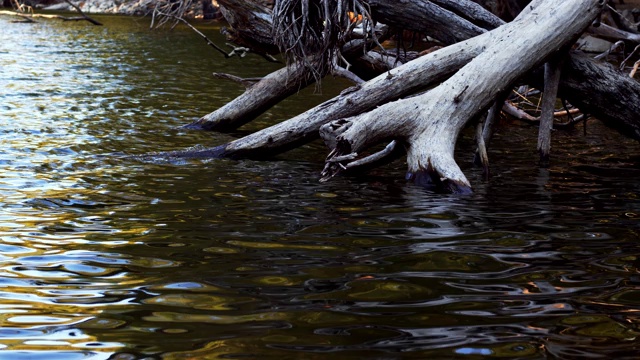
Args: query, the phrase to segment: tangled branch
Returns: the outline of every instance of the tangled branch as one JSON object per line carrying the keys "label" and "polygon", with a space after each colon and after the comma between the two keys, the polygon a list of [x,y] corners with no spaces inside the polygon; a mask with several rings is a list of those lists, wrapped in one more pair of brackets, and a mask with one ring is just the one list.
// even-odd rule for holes
{"label": "tangled branch", "polygon": [[151,28],[155,27],[159,28],[171,22],[171,28],[175,27],[183,18],[185,13],[191,8],[192,0],[158,0],[152,14],[152,22],[150,26]]}
{"label": "tangled branch", "polygon": [[309,70],[318,81],[336,66],[336,59],[342,58],[339,48],[352,37],[354,29],[358,26],[362,26],[366,37],[374,37],[374,24],[364,2],[360,0],[277,0],[273,9],[274,29],[273,27],[274,37],[280,50],[286,54],[288,62],[300,62]]}

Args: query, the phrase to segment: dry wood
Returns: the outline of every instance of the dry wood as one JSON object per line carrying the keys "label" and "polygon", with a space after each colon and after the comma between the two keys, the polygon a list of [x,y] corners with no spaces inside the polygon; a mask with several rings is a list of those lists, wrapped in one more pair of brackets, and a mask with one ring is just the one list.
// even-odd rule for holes
{"label": "dry wood", "polygon": [[[5,15],[21,17],[22,18],[29,22],[36,22],[32,19],[40,18],[51,19],[57,19],[65,21],[90,21],[85,17],[68,17],[60,15],[52,14],[45,14],[25,13],[21,13],[13,11],[4,10],[0,10],[0,15]],[[98,25],[103,25],[101,24],[95,24]]]}
{"label": "dry wood", "polygon": [[562,59],[560,53],[550,59],[545,65],[544,89],[544,93],[542,101],[538,141],[537,147],[540,155],[540,166],[548,166],[551,146],[551,131],[553,127],[555,107],[558,89],[560,80],[561,66]]}
{"label": "dry wood", "polygon": [[[213,112],[186,126],[191,129],[226,131],[232,130],[247,123],[285,98],[293,94],[298,90],[311,84],[315,79],[310,79],[300,72],[293,72],[290,78],[285,77],[282,72],[278,72],[264,78],[271,83],[263,86],[258,84],[234,100]],[[379,17],[381,21],[396,21],[392,19],[402,19],[402,27],[420,32],[429,33],[445,42],[464,40],[487,31],[426,0],[420,0],[403,3],[404,11],[399,12],[396,0],[376,0],[369,2],[375,15]],[[247,36],[251,31],[243,21],[248,19],[247,15],[242,13],[249,11],[260,15],[260,21],[255,25],[256,39],[264,46],[267,23],[271,23],[271,15],[265,7],[247,8],[251,2],[242,2],[238,0],[225,0],[220,2],[223,7],[225,14],[233,28],[230,32],[234,41],[244,44],[253,42],[253,40],[238,40],[242,36]],[[493,18],[492,22],[498,24],[503,22],[487,12],[483,12],[476,7],[472,7],[476,13],[475,18]],[[294,135],[291,141],[296,142],[301,139]],[[279,90],[277,84],[288,84]],[[269,39],[269,46],[273,46],[273,39]],[[347,55],[351,51],[343,50],[343,54]],[[280,144],[274,140],[273,146]],[[311,130],[317,132],[317,127]],[[441,25],[436,26],[434,21]]]}
{"label": "dry wood", "polygon": [[[424,33],[440,41],[445,44],[450,44],[465,40],[485,32],[486,30],[461,17],[450,11],[443,8],[428,0],[402,1],[400,7],[397,0],[369,0],[368,3],[371,7],[374,17],[385,24],[398,27],[406,30],[410,30]],[[425,17],[430,20],[428,23],[424,22]]]}
{"label": "dry wood", "polygon": [[619,40],[623,40],[632,41],[638,43],[640,42],[640,34],[633,33],[615,28],[606,24],[601,24],[598,26],[592,26],[589,28],[589,32],[596,36],[607,39],[615,41]]}
{"label": "dry wood", "polygon": [[479,128],[476,135],[477,139],[478,147],[474,156],[473,164],[482,165],[485,178],[488,178],[490,174],[488,153],[487,149],[489,145],[495,129],[501,111],[506,104],[505,102],[510,92],[506,91],[497,97],[490,109],[483,123],[482,129]]}
{"label": "dry wood", "polygon": [[[335,121],[322,127],[321,135],[335,152],[335,156],[359,152],[366,148],[391,138],[405,143],[407,147],[408,178],[420,182],[431,183],[448,191],[465,193],[470,191],[471,185],[454,160],[455,143],[459,133],[466,123],[488,107],[495,98],[521,76],[534,67],[543,59],[575,40],[601,11],[602,4],[596,0],[583,0],[561,3],[552,0],[534,1],[536,9],[491,32],[491,40],[483,52],[444,83],[423,95],[386,104],[370,112],[350,118]],[[334,165],[327,170],[333,174],[340,173],[341,167]],[[528,54],[537,54],[533,58]]]}
{"label": "dry wood", "polygon": [[[315,82],[317,78],[307,70],[306,66],[296,63],[280,69],[264,77],[258,82],[249,87],[244,93],[215,111],[186,126],[191,129],[226,131],[233,130],[249,122],[284,99]],[[342,52],[349,58],[361,55],[367,41],[361,40],[354,40],[343,46]]]}
{"label": "dry wood", "polygon": [[346,89],[341,95],[288,120],[218,147],[196,152],[182,152],[172,153],[171,156],[187,157],[206,157],[211,156],[237,158],[241,157],[254,158],[267,157],[288,150],[318,137],[318,131],[321,126],[332,120],[355,115],[372,109],[377,105],[409,95],[444,80],[481,52],[490,39],[490,35],[484,34],[467,41],[452,45],[419,58],[379,76],[361,85]]}
{"label": "dry wood", "polygon": [[450,11],[463,18],[470,21],[474,24],[479,26],[484,29],[491,30],[504,24],[505,22],[498,17],[487,11],[480,5],[470,0],[430,0],[430,1],[446,10]]}
{"label": "dry wood", "polygon": [[[351,116],[371,109],[376,105],[414,93],[434,81],[441,81],[467,62],[487,45],[487,39],[480,36],[465,43],[448,47],[437,52],[411,62],[399,68],[359,86],[349,89],[339,96],[315,108],[284,122],[224,145],[200,151],[188,151],[165,154],[161,156],[192,157],[210,157],[253,158],[268,157],[295,147],[316,137],[318,128],[328,121],[347,116]],[[640,85],[626,74],[614,71],[608,66],[596,63],[592,60],[573,53],[563,68],[563,78],[560,90],[561,95],[582,109],[601,118],[604,122],[628,135],[640,139],[640,123],[637,118],[640,108]],[[349,169],[353,165],[368,158],[350,157],[352,151],[347,154],[335,154],[328,163]],[[477,92],[463,87],[461,93],[455,94],[454,99],[464,102],[468,96]],[[330,161],[345,155],[352,160],[343,163]],[[528,6],[524,13],[544,17],[545,12],[532,12]],[[394,152],[396,157],[403,145],[396,144]],[[532,6],[537,6],[545,0],[534,0]],[[425,18],[422,22],[427,27],[430,19]],[[432,175],[427,177],[419,173],[424,178],[433,179]],[[514,57],[513,62],[518,63],[518,58]],[[385,155],[387,159],[393,156]],[[575,16],[570,13],[567,17]]]}

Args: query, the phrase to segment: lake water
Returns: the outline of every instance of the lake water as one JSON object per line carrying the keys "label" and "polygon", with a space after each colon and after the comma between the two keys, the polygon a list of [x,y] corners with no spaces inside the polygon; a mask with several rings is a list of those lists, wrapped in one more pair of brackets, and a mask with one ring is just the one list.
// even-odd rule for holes
{"label": "lake water", "polygon": [[[243,91],[237,84],[211,79],[212,71],[259,77],[279,67],[256,56],[226,60],[189,30],[148,31],[148,19],[98,16],[105,26],[42,20],[35,24],[14,23],[7,17],[0,18],[0,358],[13,359],[419,359],[548,358],[577,359],[636,359],[640,353],[640,146],[590,120],[585,137],[581,124],[573,132],[554,132],[552,167],[540,170],[536,165],[536,128],[516,123],[500,128],[490,154],[494,176],[484,183],[480,171],[469,166],[471,137],[462,138],[457,154],[476,190],[471,196],[441,195],[404,182],[403,161],[358,178],[337,178],[323,185],[317,181],[327,151],[319,141],[265,162],[216,160],[144,162],[120,156],[220,144],[240,135],[294,115],[340,91],[348,83],[327,79],[322,94],[309,90],[282,103],[235,135],[182,130],[178,127],[214,110]],[[208,35],[223,44],[215,24],[201,26]]]}

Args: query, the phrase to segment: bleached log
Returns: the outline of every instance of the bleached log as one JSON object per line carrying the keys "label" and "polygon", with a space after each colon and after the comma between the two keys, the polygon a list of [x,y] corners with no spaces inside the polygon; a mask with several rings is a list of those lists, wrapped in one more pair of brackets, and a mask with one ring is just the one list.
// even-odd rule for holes
{"label": "bleached log", "polygon": [[551,146],[551,132],[553,128],[555,106],[560,79],[562,58],[561,54],[557,54],[545,64],[544,91],[541,107],[541,111],[539,131],[538,142],[537,146],[539,153],[541,166],[548,166]]}
{"label": "bleached log", "polygon": [[[445,44],[450,44],[465,40],[482,33],[486,30],[459,16],[454,13],[435,4],[431,1],[425,0],[397,1],[399,0],[368,0],[367,2],[371,8],[373,15],[380,21],[388,25],[398,27],[407,30],[422,32],[440,41]],[[427,25],[422,21],[426,15],[430,20]]]}
{"label": "bleached log", "polygon": [[263,158],[286,151],[318,137],[319,128],[330,121],[347,116],[353,116],[372,109],[376,106],[414,93],[446,79],[480,53],[492,37],[486,33],[467,41],[455,44],[426,55],[378,76],[361,85],[352,87],[342,92],[340,96],[329,100],[297,116],[218,147],[195,152],[173,152],[170,156],[189,157]]}
{"label": "bleached log", "polygon": [[[533,10],[509,23],[490,32],[490,38],[485,50],[444,83],[423,95],[386,104],[370,112],[353,117],[335,121],[322,127],[321,136],[335,145],[334,157],[358,152],[386,140],[395,139],[407,145],[408,179],[423,183],[431,183],[445,190],[457,193],[471,192],[471,185],[454,160],[455,143],[460,132],[468,121],[487,109],[497,96],[523,75],[548,57],[576,39],[591,23],[601,11],[603,4],[602,0],[580,0],[560,2],[553,0],[533,1]],[[333,164],[329,171],[340,173],[342,164]]]}

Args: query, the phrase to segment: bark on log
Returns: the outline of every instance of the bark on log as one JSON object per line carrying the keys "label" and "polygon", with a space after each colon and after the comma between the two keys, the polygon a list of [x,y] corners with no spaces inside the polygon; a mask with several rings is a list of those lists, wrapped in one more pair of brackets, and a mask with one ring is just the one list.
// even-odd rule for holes
{"label": "bark on log", "polygon": [[293,148],[318,137],[318,129],[327,122],[347,116],[353,116],[372,109],[376,106],[411,94],[444,80],[480,53],[492,37],[486,33],[470,40],[452,45],[419,58],[379,76],[361,85],[346,89],[342,94],[290,119],[218,147],[195,152],[176,152],[169,155],[177,157],[195,157],[264,158]]}
{"label": "bark on log", "polygon": [[[232,130],[252,120],[285,98],[293,94],[299,89],[307,86],[313,82],[309,77],[298,71],[291,72],[289,78],[285,77],[285,69],[265,77],[264,81],[251,88],[234,100],[213,112],[186,126],[191,129],[213,130],[224,131]],[[402,12],[397,12],[398,6],[396,0],[373,0],[369,3],[376,4],[375,15],[380,17],[380,21],[388,21],[392,19],[401,19],[401,27],[420,32],[431,33],[433,26],[427,19],[439,19],[440,26],[435,28],[441,38],[448,42],[458,39],[465,40],[487,31],[426,0],[421,0],[403,3]],[[268,39],[264,39],[268,21],[270,22],[270,13],[264,13],[258,17],[262,20],[256,24],[254,29],[250,29],[241,21],[248,21],[248,16],[240,14],[249,11],[254,14],[260,11],[269,12],[265,7],[247,8],[251,2],[236,0],[224,0],[219,3],[224,7],[223,12],[235,30],[238,26],[233,40],[250,47],[253,41],[239,40],[237,36],[250,36],[252,30],[258,31],[256,37],[262,42]],[[477,7],[471,7],[474,13],[465,15],[474,18],[489,18],[488,22],[498,24],[502,23],[499,19],[487,12]],[[347,53],[353,50],[343,50]],[[264,47],[268,45],[263,44],[259,46]],[[281,89],[277,87],[283,85]]]}
{"label": "bark on log", "polygon": [[[388,25],[404,29],[425,33],[445,44],[451,44],[465,40],[482,33],[486,30],[455,14],[427,0],[400,1],[396,0],[368,0],[373,16],[378,20]],[[423,20],[425,16],[431,20],[427,24]]]}
{"label": "bark on log", "polygon": [[539,132],[538,141],[538,149],[540,156],[540,165],[544,167],[548,167],[551,145],[551,132],[553,128],[554,116],[557,93],[560,80],[562,56],[565,52],[560,52],[563,54],[557,54],[550,59],[545,65],[544,86],[544,93],[541,106],[541,111]]}
{"label": "bark on log", "polygon": [[224,17],[232,28],[223,30],[229,41],[248,48],[257,53],[276,54],[279,52],[272,35],[272,25],[271,10],[255,1],[239,0],[218,0],[219,8]]}
{"label": "bark on log", "polygon": [[504,21],[498,17],[487,11],[480,5],[470,0],[432,0],[430,1],[446,10],[450,11],[463,18],[468,20],[484,29],[491,30],[504,24]]}
{"label": "bark on log", "polygon": [[[553,0],[541,0],[532,5],[535,10],[491,32],[491,40],[484,51],[444,83],[423,95],[386,104],[370,112],[351,118],[338,120],[321,127],[321,135],[333,148],[333,157],[356,153],[391,138],[405,143],[407,147],[408,178],[421,183],[430,183],[454,193],[466,193],[471,191],[471,185],[454,160],[455,144],[460,131],[468,121],[486,109],[497,96],[519,78],[549,56],[576,39],[585,30],[601,11],[603,5],[600,0],[578,0],[559,4]],[[337,163],[329,170],[338,174],[343,164]]]}
{"label": "bark on log", "polygon": [[638,116],[640,112],[640,83],[609,64],[598,63],[583,54],[574,53],[567,60],[562,69],[562,75],[559,92],[561,97],[567,99],[570,103],[600,120],[608,126],[627,136],[640,141],[640,120]]}
{"label": "bark on log", "polygon": [[[302,89],[316,82],[315,76],[309,72],[305,66],[298,63],[294,63],[284,68],[279,69],[263,78],[258,82],[250,87],[242,94],[215,111],[186,126],[184,128],[202,130],[231,131],[251,121],[284,99],[296,93]],[[353,40],[342,47],[342,52],[349,61],[362,53],[368,43],[364,40]]]}
{"label": "bark on log", "polygon": [[[465,52],[472,52],[473,45],[477,40],[448,47],[438,52],[411,62],[404,67],[389,73],[398,81],[408,87],[406,92],[402,89],[392,89],[390,94],[385,93],[390,82],[383,75],[359,87],[350,89],[340,96],[285,122],[227,144],[197,152],[189,151],[163,155],[182,157],[210,157],[255,158],[268,156],[285,151],[317,137],[317,131],[320,125],[340,117],[349,116],[371,109],[375,105],[417,91],[421,86],[411,81],[424,81],[423,74],[435,71],[430,76],[442,79],[462,65],[467,63],[473,55]],[[562,96],[589,113],[594,114],[607,124],[640,140],[640,123],[637,118],[640,108],[640,85],[636,81],[608,66],[596,63],[590,59],[573,53],[563,68],[563,81],[560,90]],[[441,74],[437,72],[439,56],[448,57],[451,62]],[[421,23],[428,24],[428,20]]]}

